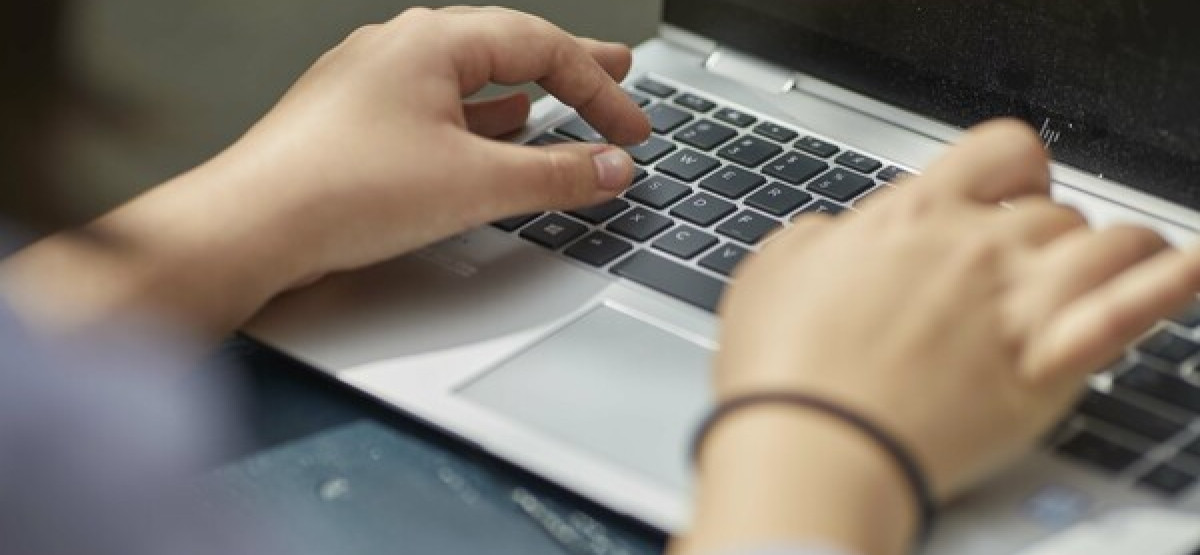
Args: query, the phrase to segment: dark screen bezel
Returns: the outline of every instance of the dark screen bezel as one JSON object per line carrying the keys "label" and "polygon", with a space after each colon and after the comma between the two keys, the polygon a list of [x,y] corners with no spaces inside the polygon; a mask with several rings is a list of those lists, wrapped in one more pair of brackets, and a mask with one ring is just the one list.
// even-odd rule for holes
{"label": "dark screen bezel", "polygon": [[1094,118],[1067,118],[1016,97],[982,89],[808,30],[804,27],[764,15],[759,12],[719,0],[665,0],[664,21],[729,46],[897,106],[963,128],[991,118],[1005,116],[1019,118],[1038,128],[1049,119],[1058,126],[1071,125],[1052,149],[1055,160],[1200,211],[1200,187],[1193,186],[1200,175],[1200,162],[1121,135],[1094,122],[1104,122],[1103,113]]}

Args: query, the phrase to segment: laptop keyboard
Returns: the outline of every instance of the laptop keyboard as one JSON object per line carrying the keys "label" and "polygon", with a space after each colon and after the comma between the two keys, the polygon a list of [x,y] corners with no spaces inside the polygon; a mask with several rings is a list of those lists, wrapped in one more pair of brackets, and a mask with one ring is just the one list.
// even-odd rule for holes
{"label": "laptop keyboard", "polygon": [[[612,273],[713,313],[738,263],[757,249],[770,234],[805,213],[842,214],[873,193],[892,186],[913,172],[875,156],[767,119],[703,93],[656,79],[644,78],[634,83],[628,94],[648,114],[654,134],[647,142],[627,149],[639,168],[632,187],[617,199],[595,206],[564,213],[524,215],[492,224],[591,268]],[[1068,459],[1166,496],[1179,496],[1195,485],[1200,469],[1200,302],[1161,326],[1129,350],[1126,357],[1098,376],[1078,407],[1048,440],[1053,450]],[[605,140],[577,115],[530,141],[531,146]]]}

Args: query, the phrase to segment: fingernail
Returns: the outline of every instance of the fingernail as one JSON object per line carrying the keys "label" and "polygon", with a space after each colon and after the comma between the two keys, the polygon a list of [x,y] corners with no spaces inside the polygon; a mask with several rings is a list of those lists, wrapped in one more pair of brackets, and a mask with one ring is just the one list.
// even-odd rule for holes
{"label": "fingernail", "polygon": [[593,158],[597,174],[599,187],[606,190],[622,190],[629,184],[628,180],[632,170],[632,160],[624,151],[618,148],[608,148],[596,154]]}

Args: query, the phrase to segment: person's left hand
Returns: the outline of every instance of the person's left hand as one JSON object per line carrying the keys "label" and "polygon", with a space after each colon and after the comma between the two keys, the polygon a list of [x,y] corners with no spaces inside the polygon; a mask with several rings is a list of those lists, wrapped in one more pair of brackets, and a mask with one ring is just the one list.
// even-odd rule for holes
{"label": "person's left hand", "polygon": [[527,147],[494,140],[522,129],[531,107],[521,94],[478,104],[463,100],[489,84],[537,83],[575,109],[613,144],[635,144],[650,134],[649,121],[618,84],[631,67],[631,53],[625,46],[575,38],[542,19],[501,8],[412,9],[386,24],[363,27],[319,60],[263,120],[224,153],[78,230],[51,238],[0,263],[0,288],[32,325],[55,334],[94,329],[121,314],[147,312],[176,321],[202,335],[219,337],[243,323],[277,295],[331,273],[367,266],[414,250],[475,227],[518,214],[586,206],[612,198],[629,185],[635,169],[629,156],[617,146],[586,144]]}
{"label": "person's left hand", "polygon": [[363,27],[318,61],[267,117],[233,147],[208,165],[232,173],[244,187],[236,194],[245,199],[264,199],[253,207],[281,239],[267,250],[296,256],[285,266],[301,268],[300,283],[326,273],[356,268],[405,253],[482,224],[518,214],[593,205],[613,197],[630,184],[634,169],[628,155],[615,146],[571,144],[548,147],[525,147],[494,140],[522,129],[531,106],[523,94],[473,104],[462,100],[490,84],[537,83],[572,107],[615,144],[636,144],[650,135],[648,120],[617,84],[631,68],[631,52],[622,45],[575,38],[542,19],[505,9],[460,7],[439,10],[413,9],[385,24]]}

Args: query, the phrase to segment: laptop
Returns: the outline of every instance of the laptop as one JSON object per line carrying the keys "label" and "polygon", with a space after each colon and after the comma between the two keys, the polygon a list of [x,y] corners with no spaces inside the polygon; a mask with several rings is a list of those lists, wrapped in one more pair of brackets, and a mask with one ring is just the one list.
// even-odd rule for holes
{"label": "laptop", "polygon": [[[713,400],[708,376],[719,321],[713,311],[735,265],[770,232],[806,212],[843,213],[931,161],[969,125],[994,116],[1017,116],[1035,125],[1054,154],[1055,197],[1082,210],[1096,226],[1127,221],[1153,227],[1177,245],[1193,243],[1200,229],[1200,117],[1194,102],[1200,82],[1200,36],[1192,31],[1184,2],[1124,2],[1091,0],[960,2],[900,0],[666,0],[660,35],[638,47],[626,88],[654,122],[654,138],[630,150],[640,166],[637,182],[621,199],[573,212],[524,215],[473,231],[366,271],[343,275],[278,300],[247,328],[248,334],[408,413],[614,509],[670,532],[687,527],[690,507],[688,440]],[[1087,542],[1112,550],[1129,540],[1149,554],[1154,544],[1132,539],[1146,533],[1166,553],[1189,553],[1200,544],[1200,306],[1160,324],[1094,381],[1083,403],[1022,463],[947,510],[928,554],[1070,553],[1064,542]],[[571,110],[548,98],[536,104],[522,143],[603,140]]]}

